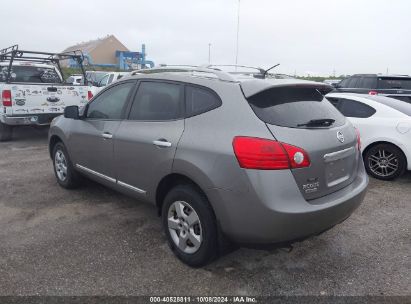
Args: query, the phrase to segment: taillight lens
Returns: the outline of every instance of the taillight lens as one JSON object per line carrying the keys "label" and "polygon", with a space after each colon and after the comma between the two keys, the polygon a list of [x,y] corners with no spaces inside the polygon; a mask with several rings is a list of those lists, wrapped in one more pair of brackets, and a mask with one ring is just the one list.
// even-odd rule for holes
{"label": "taillight lens", "polygon": [[367,93],[370,95],[378,95],[378,92],[373,90],[372,90]]}
{"label": "taillight lens", "polygon": [[87,94],[88,97],[89,102],[93,97],[93,95],[91,91],[88,91],[88,96]]}
{"label": "taillight lens", "polygon": [[286,169],[307,167],[311,164],[307,152],[300,148],[284,143],[273,140],[259,138],[238,136],[233,139],[233,149],[239,163],[240,167],[250,169],[273,170],[277,170]]}
{"label": "taillight lens", "polygon": [[358,129],[356,127],[355,129],[357,140],[357,146],[359,151],[361,151],[361,142],[360,133]]}
{"label": "taillight lens", "polygon": [[11,91],[9,90],[3,90],[2,93],[2,103],[4,107],[10,107],[12,106],[12,102]]}

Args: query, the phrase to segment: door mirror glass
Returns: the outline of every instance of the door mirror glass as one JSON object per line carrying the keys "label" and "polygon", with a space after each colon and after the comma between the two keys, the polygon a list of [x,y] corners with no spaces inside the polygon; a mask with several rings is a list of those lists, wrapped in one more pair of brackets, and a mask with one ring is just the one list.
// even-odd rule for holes
{"label": "door mirror glass", "polygon": [[65,118],[74,119],[79,119],[79,107],[74,105],[73,106],[69,106],[65,107],[64,112],[64,116]]}

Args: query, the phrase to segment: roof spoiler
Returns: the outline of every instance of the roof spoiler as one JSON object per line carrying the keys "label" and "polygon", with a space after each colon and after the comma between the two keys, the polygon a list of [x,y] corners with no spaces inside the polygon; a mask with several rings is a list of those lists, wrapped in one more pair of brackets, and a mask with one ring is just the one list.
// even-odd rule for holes
{"label": "roof spoiler", "polygon": [[334,87],[325,83],[321,83],[317,82],[309,81],[294,79],[282,79],[280,80],[262,81],[254,80],[241,82],[241,86],[245,97],[248,98],[259,93],[269,89],[284,87],[289,87],[302,88],[300,87],[317,89],[320,93],[324,95],[334,90]]}

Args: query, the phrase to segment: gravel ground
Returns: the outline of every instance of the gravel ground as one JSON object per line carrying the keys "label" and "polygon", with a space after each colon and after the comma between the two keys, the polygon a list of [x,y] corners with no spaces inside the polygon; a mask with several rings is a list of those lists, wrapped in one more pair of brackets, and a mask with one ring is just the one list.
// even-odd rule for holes
{"label": "gravel ground", "polygon": [[192,269],[179,262],[169,250],[154,206],[139,202],[105,188],[93,182],[88,182],[78,190],[68,191],[61,188],[56,184],[47,150],[47,130],[25,128],[18,131],[13,142],[0,144],[0,295],[247,295],[411,295],[411,261],[410,257],[411,239],[411,173],[394,182],[370,181],[370,187],[364,202],[349,219],[326,233],[295,244],[291,253],[284,249],[266,250],[239,249],[228,254],[203,269]]}

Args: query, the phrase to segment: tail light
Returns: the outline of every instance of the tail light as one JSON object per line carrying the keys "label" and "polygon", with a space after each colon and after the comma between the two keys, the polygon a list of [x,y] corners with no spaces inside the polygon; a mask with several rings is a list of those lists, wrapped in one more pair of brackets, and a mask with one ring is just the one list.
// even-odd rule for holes
{"label": "tail light", "polygon": [[378,92],[373,90],[372,90],[367,93],[370,95],[378,95]]}
{"label": "tail light", "polygon": [[357,128],[355,128],[356,135],[357,139],[357,146],[359,151],[361,151],[361,141],[360,134]]}
{"label": "tail light", "polygon": [[307,167],[311,164],[307,152],[300,148],[284,143],[273,140],[259,138],[238,136],[233,139],[233,146],[234,152],[239,163],[240,167],[250,169],[273,170],[289,169]]}
{"label": "tail light", "polygon": [[93,97],[93,95],[91,91],[88,91],[88,95],[87,95],[89,102]]}
{"label": "tail light", "polygon": [[2,93],[2,103],[4,107],[10,107],[12,106],[12,102],[11,91],[9,90],[3,90]]}

